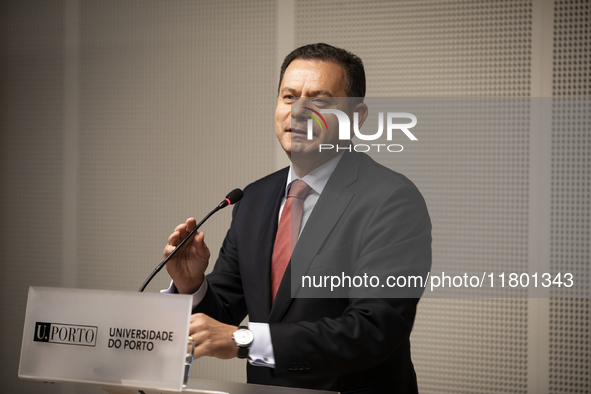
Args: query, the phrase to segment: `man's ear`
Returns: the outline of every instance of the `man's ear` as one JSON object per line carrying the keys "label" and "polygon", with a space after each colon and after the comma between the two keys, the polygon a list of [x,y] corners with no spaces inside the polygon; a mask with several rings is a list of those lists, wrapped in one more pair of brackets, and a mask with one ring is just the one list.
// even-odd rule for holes
{"label": "man's ear", "polygon": [[[358,114],[358,126],[359,130],[360,130],[366,119],[368,115],[368,108],[366,104],[364,103],[358,103],[355,107],[353,112],[357,112]],[[353,121],[353,118],[350,119]]]}

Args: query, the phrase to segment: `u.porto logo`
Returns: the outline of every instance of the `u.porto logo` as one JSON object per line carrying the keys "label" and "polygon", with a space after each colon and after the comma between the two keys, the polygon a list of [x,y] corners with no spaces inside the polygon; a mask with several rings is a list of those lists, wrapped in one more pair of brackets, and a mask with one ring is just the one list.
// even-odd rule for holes
{"label": "u.porto logo", "polygon": [[43,342],[59,344],[96,347],[98,327],[94,326],[68,324],[41,322],[36,322],[35,328],[34,339],[35,342]]}

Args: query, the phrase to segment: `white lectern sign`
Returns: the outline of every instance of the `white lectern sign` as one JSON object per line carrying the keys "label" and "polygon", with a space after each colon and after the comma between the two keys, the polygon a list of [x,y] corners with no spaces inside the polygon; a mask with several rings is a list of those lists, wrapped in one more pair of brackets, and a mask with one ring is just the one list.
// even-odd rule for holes
{"label": "white lectern sign", "polygon": [[182,387],[192,302],[192,296],[129,292],[38,287],[30,287],[28,297],[21,352],[19,378],[56,382],[75,382],[158,390],[181,391]]}

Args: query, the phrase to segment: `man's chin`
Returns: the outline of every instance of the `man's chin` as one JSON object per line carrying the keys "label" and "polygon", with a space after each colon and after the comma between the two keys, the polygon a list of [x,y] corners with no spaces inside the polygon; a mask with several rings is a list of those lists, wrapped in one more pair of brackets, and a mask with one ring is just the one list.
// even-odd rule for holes
{"label": "man's chin", "polygon": [[290,160],[294,163],[300,166],[305,167],[311,166],[310,170],[323,163],[329,160],[339,153],[335,150],[320,150],[320,145],[317,143],[300,144],[292,142],[290,156]]}
{"label": "man's chin", "polygon": [[319,144],[306,140],[292,140],[290,148],[291,148],[291,155],[304,155],[315,154],[319,153]]}

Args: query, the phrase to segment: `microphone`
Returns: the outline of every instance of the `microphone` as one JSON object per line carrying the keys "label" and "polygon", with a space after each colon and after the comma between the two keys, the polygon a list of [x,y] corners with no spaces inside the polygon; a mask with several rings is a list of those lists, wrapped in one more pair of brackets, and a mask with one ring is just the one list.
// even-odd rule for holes
{"label": "microphone", "polygon": [[185,244],[197,231],[204,222],[215,213],[221,209],[225,207],[236,203],[242,199],[243,195],[243,191],[237,188],[228,193],[226,197],[223,201],[218,204],[218,206],[202,219],[195,227],[179,244],[154,270],[144,282],[138,291],[142,293],[147,286],[154,277],[164,266]]}
{"label": "microphone", "polygon": [[220,209],[226,207],[226,206],[234,204],[241,200],[244,194],[242,190],[238,188],[237,188],[228,193],[226,197],[218,206]]}

